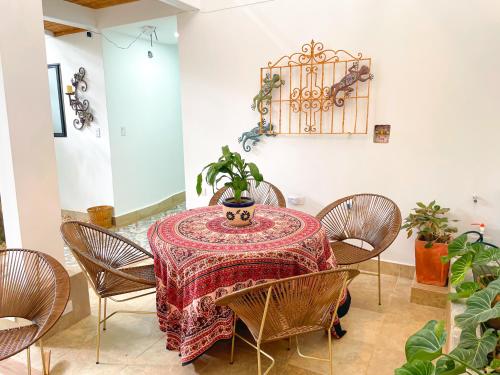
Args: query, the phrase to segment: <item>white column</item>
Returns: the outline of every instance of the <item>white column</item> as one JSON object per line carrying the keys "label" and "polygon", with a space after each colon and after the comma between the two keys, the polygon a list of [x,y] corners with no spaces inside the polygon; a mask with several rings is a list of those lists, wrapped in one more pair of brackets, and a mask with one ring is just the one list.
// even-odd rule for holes
{"label": "white column", "polygon": [[3,209],[7,246],[28,248],[43,251],[64,263],[63,243],[59,233],[61,219],[55,154],[51,116],[49,103],[48,78],[45,51],[42,6],[42,0],[1,0],[0,5],[0,192]]}

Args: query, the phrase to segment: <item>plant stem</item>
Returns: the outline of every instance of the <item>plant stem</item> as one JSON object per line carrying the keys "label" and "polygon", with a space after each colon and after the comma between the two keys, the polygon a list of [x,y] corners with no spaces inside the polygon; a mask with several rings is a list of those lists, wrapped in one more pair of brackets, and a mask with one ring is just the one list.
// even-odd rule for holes
{"label": "plant stem", "polygon": [[471,367],[466,363],[455,357],[443,353],[443,357],[444,356],[464,366],[468,369],[472,371],[476,374],[480,375],[484,375],[485,374],[476,369]]}

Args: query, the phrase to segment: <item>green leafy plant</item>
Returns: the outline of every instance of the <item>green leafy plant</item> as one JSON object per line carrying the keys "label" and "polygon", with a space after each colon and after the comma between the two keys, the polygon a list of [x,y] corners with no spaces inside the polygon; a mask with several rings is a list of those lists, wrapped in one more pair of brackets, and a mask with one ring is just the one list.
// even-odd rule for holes
{"label": "green leafy plant", "polygon": [[457,232],[457,228],[450,226],[448,217],[446,216],[449,211],[449,208],[444,208],[432,201],[427,206],[421,202],[417,202],[417,208],[413,209],[405,220],[404,224],[401,228],[406,230],[408,238],[412,236],[415,229],[417,232],[417,240],[427,241],[425,247],[428,248],[432,247],[433,243],[448,243],[451,239],[453,233]]}
{"label": "green leafy plant", "polygon": [[455,317],[455,322],[462,330],[459,343],[449,354],[443,353],[442,349],[445,343],[446,335],[443,322],[430,321],[420,330],[408,338],[405,348],[407,363],[395,370],[395,375],[445,375],[474,374],[485,374],[500,373],[500,361],[490,356],[497,346],[499,339],[497,332],[491,328],[487,328],[485,324],[488,320],[500,317],[500,304],[492,304],[500,291],[500,279],[496,279],[488,284],[485,288],[474,293],[466,302],[466,310]]}
{"label": "green leafy plant", "polygon": [[[462,234],[449,243],[448,248],[448,255],[441,258],[442,263],[446,263],[453,259],[455,259],[451,267],[451,273],[450,280],[452,284],[456,286],[456,292],[450,295],[450,299],[466,298],[470,296],[476,291],[480,289],[480,285],[476,282],[477,280],[464,282],[465,276],[471,269],[474,270],[476,275],[480,277],[485,276],[491,276],[492,280],[497,278],[500,274],[500,248],[481,242],[469,242],[467,234]],[[486,285],[491,280],[487,280]]]}
{"label": "green leafy plant", "polygon": [[204,167],[202,171],[197,177],[197,181],[196,188],[198,195],[201,195],[203,179],[203,174],[206,170],[205,180],[208,185],[212,186],[214,193],[218,184],[225,179],[224,186],[232,188],[234,195],[234,202],[242,202],[241,194],[249,188],[248,180],[251,176],[256,182],[256,187],[264,179],[258,168],[254,163],[246,163],[239,153],[230,151],[227,145],[222,147],[222,155],[217,162],[211,163]]}

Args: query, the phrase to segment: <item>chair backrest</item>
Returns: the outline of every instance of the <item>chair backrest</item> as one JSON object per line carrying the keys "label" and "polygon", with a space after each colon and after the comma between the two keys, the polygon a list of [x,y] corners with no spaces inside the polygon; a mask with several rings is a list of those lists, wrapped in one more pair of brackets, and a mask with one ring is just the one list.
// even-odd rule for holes
{"label": "chair backrest", "polygon": [[303,275],[266,283],[238,291],[225,296],[217,300],[215,304],[223,306],[227,305],[244,321],[257,342],[271,341],[292,335],[311,331],[323,328],[328,329],[332,327],[340,302],[343,297],[348,283],[360,272],[357,270],[344,268]]}
{"label": "chair backrest", "polygon": [[366,242],[375,248],[388,247],[398,235],[401,225],[401,213],[397,205],[390,199],[380,195],[372,194],[357,194],[342,198],[332,203],[323,209],[317,216],[325,228],[328,236],[330,240],[341,241],[347,239],[358,239]]}
{"label": "chair backrest", "polygon": [[31,250],[23,249],[0,250],[0,317],[16,317],[30,320],[39,327],[34,339],[24,347],[28,346],[46,333],[56,322],[62,314],[68,301],[70,289],[69,277],[67,272],[58,261],[46,254]]}
{"label": "chair backrest", "polygon": [[100,291],[105,276],[105,272],[117,273],[128,278],[132,277],[124,275],[118,271],[118,269],[152,257],[147,252],[136,244],[125,238],[103,228],[87,223],[76,221],[69,221],[61,224],[61,233],[64,240],[81,266],[87,274],[89,280],[96,291]]}
{"label": "chair backrest", "polygon": [[[258,186],[256,186],[256,181],[252,179],[248,180],[249,186],[249,192],[245,191],[242,195],[243,196],[251,197],[258,204],[262,204],[280,207],[286,207],[286,201],[284,196],[280,190],[277,187],[270,183],[265,181],[260,182]],[[217,205],[221,205],[224,200],[233,196],[234,192],[231,188],[223,187],[217,191],[211,199],[209,203],[210,206]]]}

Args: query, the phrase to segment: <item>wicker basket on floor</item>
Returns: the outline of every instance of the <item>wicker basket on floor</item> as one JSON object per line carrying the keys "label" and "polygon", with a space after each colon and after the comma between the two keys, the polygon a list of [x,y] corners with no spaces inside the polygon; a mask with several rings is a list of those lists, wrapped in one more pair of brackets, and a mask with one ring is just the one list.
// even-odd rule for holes
{"label": "wicker basket on floor", "polygon": [[104,205],[100,206],[91,207],[87,209],[91,223],[105,228],[109,228],[112,227],[112,221],[113,207]]}

